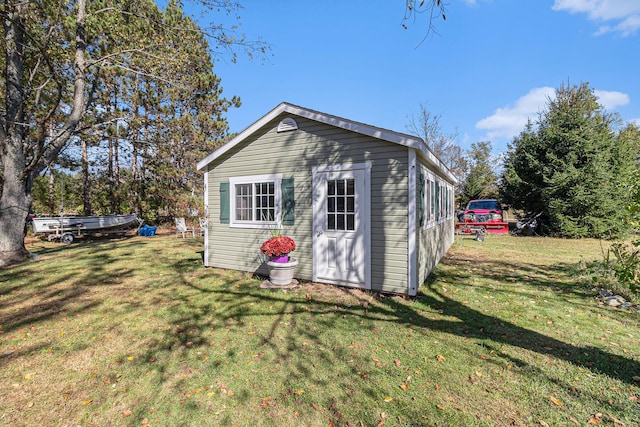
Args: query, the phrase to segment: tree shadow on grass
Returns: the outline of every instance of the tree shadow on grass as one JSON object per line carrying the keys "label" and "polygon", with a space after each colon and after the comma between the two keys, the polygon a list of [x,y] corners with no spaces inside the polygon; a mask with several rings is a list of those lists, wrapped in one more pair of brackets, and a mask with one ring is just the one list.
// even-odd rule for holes
{"label": "tree shadow on grass", "polygon": [[[479,271],[461,268],[446,276],[446,270],[426,284],[423,293],[414,301],[405,301],[397,297],[379,296],[326,285],[316,285],[306,298],[307,287],[288,293],[260,290],[257,281],[249,275],[220,269],[202,269],[200,249],[183,242],[167,242],[166,247],[145,249],[145,242],[138,241],[118,253],[128,261],[115,266],[109,245],[91,246],[70,256],[88,258],[90,269],[66,273],[58,279],[68,284],[63,294],[45,287],[57,285],[46,278],[48,273],[15,269],[10,281],[39,280],[24,293],[18,285],[3,295],[5,332],[74,314],[106,314],[103,296],[113,299],[107,309],[118,312],[107,318],[96,333],[121,333],[119,339],[139,342],[135,359],[117,367],[121,370],[135,368],[142,372],[157,371],[152,390],[144,399],[150,406],[165,399],[169,391],[187,392],[195,387],[181,369],[185,366],[220,389],[225,381],[231,381],[226,364],[232,364],[238,371],[251,369],[246,362],[254,361],[268,371],[279,370],[280,374],[270,377],[257,370],[255,381],[284,378],[286,382],[273,397],[274,407],[308,407],[315,402],[336,422],[344,424],[339,412],[351,404],[363,406],[352,418],[372,417],[370,411],[385,395],[384,380],[363,377],[368,372],[381,377],[404,373],[390,355],[384,367],[374,366],[376,346],[375,330],[383,322],[395,327],[430,330],[476,340],[477,345],[489,348],[506,344],[570,363],[630,384],[640,370],[638,361],[589,346],[576,346],[476,310],[436,289],[446,282],[469,287],[474,276],[483,275],[490,287],[481,292],[507,293],[500,286],[506,276],[516,281],[544,287],[576,300],[585,299],[582,290],[571,288],[569,281],[558,284],[545,277],[566,277],[570,265],[515,267],[505,262],[472,265]],[[526,375],[547,376],[543,369],[515,356],[498,353],[497,357],[526,370]],[[259,405],[260,397],[248,383],[236,389],[236,399]],[[19,348],[14,354],[0,359],[0,365],[42,350],[47,343],[38,342],[36,346]],[[128,330],[121,323],[132,312],[155,326]],[[40,316],[30,317],[7,310],[13,304],[26,303]],[[402,414],[409,419],[420,420],[420,405],[403,407]],[[311,402],[312,388],[332,390],[321,395],[324,401]],[[151,264],[146,280],[140,280],[138,268],[143,263]],[[148,414],[142,405],[131,418],[141,422]],[[423,390],[416,388],[404,394],[419,399]],[[310,384],[306,394],[295,394],[302,384]],[[260,407],[265,416],[275,415],[266,407]],[[321,297],[313,293],[327,288],[327,294]],[[533,296],[528,285],[522,296]],[[128,353],[112,355],[124,361]],[[103,364],[113,364],[111,355]]]}
{"label": "tree shadow on grass", "polygon": [[[632,385],[638,385],[632,377],[640,375],[640,361],[614,354],[590,345],[576,346],[538,332],[513,324],[508,320],[493,316],[474,309],[464,303],[457,301],[438,289],[442,285],[437,274],[433,274],[425,285],[417,301],[440,313],[443,317],[452,316],[457,320],[433,320],[424,316],[410,305],[398,302],[395,298],[385,298],[380,301],[393,312],[406,312],[403,316],[398,318],[398,322],[406,322],[420,327],[478,340],[487,340],[520,348],[559,359],[590,370],[597,374],[606,375]],[[563,283],[545,281],[545,277],[557,277],[558,273],[566,275],[574,267],[569,265],[533,266],[523,269],[508,263],[491,262],[489,278],[502,282],[506,274],[512,276],[518,281],[546,287],[559,294],[587,297],[587,293],[582,289]],[[448,278],[458,285],[466,285],[475,273],[456,268],[456,275]],[[515,293],[513,289],[507,291],[492,287],[491,292],[500,292]],[[536,297],[534,293],[525,295]]]}

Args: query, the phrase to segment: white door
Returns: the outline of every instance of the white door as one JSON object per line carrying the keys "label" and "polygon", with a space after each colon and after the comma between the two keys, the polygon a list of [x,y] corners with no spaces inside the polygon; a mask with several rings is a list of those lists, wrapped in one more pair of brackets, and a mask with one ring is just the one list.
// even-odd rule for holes
{"label": "white door", "polygon": [[313,239],[313,281],[323,282],[370,289],[369,218],[369,164],[339,166],[314,168],[313,178],[314,216]]}

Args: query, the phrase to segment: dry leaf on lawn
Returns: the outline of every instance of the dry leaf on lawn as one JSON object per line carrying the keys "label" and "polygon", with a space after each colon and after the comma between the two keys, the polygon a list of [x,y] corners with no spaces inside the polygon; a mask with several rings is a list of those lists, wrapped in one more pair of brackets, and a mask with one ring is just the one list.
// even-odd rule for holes
{"label": "dry leaf on lawn", "polygon": [[549,400],[554,404],[558,406],[564,406],[564,405],[561,401],[556,398],[552,396],[549,396]]}

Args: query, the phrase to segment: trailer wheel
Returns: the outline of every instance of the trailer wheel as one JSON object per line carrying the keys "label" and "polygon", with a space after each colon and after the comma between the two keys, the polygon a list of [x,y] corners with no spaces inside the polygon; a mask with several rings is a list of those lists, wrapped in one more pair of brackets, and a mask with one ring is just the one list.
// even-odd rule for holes
{"label": "trailer wheel", "polygon": [[73,242],[74,238],[73,234],[69,233],[66,233],[62,235],[61,241],[66,244],[69,244]]}

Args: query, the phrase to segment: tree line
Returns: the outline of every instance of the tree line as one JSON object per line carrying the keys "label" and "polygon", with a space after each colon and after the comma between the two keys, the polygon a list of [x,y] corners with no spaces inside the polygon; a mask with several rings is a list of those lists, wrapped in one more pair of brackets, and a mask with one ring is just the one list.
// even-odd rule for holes
{"label": "tree line", "polygon": [[[239,98],[224,98],[220,80],[214,72],[214,55],[230,55],[233,60],[238,49],[251,55],[263,53],[267,47],[260,41],[248,41],[232,29],[215,23],[203,28],[182,11],[182,1],[170,0],[162,11],[153,0],[7,0],[0,4],[4,35],[0,59],[4,72],[0,87],[4,103],[0,125],[1,172],[0,219],[0,260],[9,261],[26,256],[23,231],[28,213],[55,214],[61,213],[96,214],[135,212],[144,217],[153,216],[158,212],[179,213],[199,203],[190,197],[203,184],[192,165],[226,139],[229,130],[224,112],[241,104]],[[236,15],[239,4],[232,0],[198,0],[200,7],[213,9],[216,14]]]}
{"label": "tree line", "polygon": [[640,129],[634,123],[624,123],[617,114],[604,111],[588,82],[573,86],[567,83],[560,86],[538,117],[530,120],[520,134],[513,139],[500,161],[491,155],[491,143],[487,141],[475,142],[468,151],[463,150],[455,143],[456,135],[442,132],[439,125],[440,117],[431,113],[422,105],[419,116],[411,118],[408,130],[424,139],[432,150],[449,167],[459,180],[456,190],[458,206],[462,207],[471,199],[498,198],[505,204],[524,213],[541,214],[544,219],[545,232],[556,236],[574,238],[587,237],[620,238],[637,226],[638,198],[638,177],[640,166]]}

